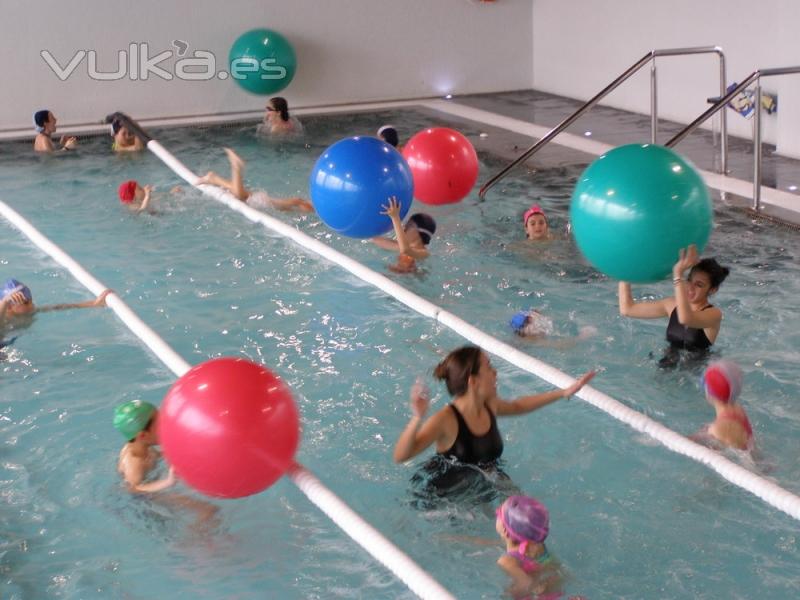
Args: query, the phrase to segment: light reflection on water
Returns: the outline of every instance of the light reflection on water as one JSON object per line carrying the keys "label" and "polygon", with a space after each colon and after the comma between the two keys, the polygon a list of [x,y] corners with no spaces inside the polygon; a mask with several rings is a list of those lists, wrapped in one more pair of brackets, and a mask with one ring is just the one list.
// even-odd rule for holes
{"label": "light reflection on water", "polygon": [[[422,510],[414,501],[413,466],[392,465],[391,448],[407,418],[408,386],[463,340],[325,263],[193,192],[158,198],[160,216],[130,217],[114,198],[119,180],[133,177],[166,191],[178,181],[153,157],[108,157],[106,140],[95,139],[66,161],[13,158],[24,147],[10,143],[0,148],[0,196],[122,296],[139,315],[192,363],[220,355],[242,355],[270,366],[292,386],[304,418],[300,458],[355,509],[402,547],[459,597],[498,597],[505,581],[494,564],[501,550],[451,541],[451,535],[493,536],[494,495]],[[2,499],[0,522],[5,597],[160,597],[192,593],[200,597],[250,597],[268,588],[274,597],[412,597],[401,584],[354,546],[286,481],[257,497],[222,503],[223,525],[200,544],[182,518],[121,492],[113,468],[121,441],[109,425],[112,407],[133,397],[159,402],[174,378],[106,310],[43,314],[8,348],[1,363]],[[786,597],[800,574],[796,524],[702,468],[670,453],[574,399],[554,405],[533,416],[502,421],[505,468],[514,487],[538,496],[551,508],[551,547],[572,574],[567,590],[597,598],[642,597],[751,596],[767,587]],[[692,433],[713,415],[702,399],[695,369],[664,372],[654,366],[663,346],[664,323],[623,320],[616,313],[616,285],[584,263],[568,237],[534,249],[522,243],[521,213],[535,200],[544,206],[556,232],[565,232],[570,191],[581,166],[510,177],[485,204],[471,197],[457,206],[423,208],[439,220],[432,257],[419,275],[391,278],[489,332],[572,374],[602,365],[596,387],[683,433]],[[794,234],[720,206],[709,250],[733,271],[715,300],[726,316],[715,354],[738,361],[746,372],[743,399],[753,421],[759,445],[775,466],[771,476],[790,489],[800,490],[796,363],[800,334],[796,318],[800,293],[800,243]],[[307,194],[307,173],[323,148],[345,134],[370,131],[391,120],[404,135],[431,123],[425,115],[406,113],[307,119],[307,143],[267,145],[239,128],[172,130],[159,136],[163,144],[197,172],[227,168],[220,147],[231,144],[248,161],[248,182],[278,195]],[[84,300],[88,293],[11,229],[1,224],[3,270],[29,283],[39,303]],[[574,336],[581,327],[594,326],[599,334],[571,350],[531,346],[512,336],[506,322],[515,311],[534,306],[552,318],[558,336]],[[384,273],[391,258],[370,244],[336,237],[311,217],[292,218],[301,229]],[[496,359],[502,396],[544,391],[548,386]],[[634,288],[637,295],[659,296],[671,291],[668,283]],[[435,409],[447,402],[446,391],[432,381]],[[483,162],[482,177],[498,168]]]}

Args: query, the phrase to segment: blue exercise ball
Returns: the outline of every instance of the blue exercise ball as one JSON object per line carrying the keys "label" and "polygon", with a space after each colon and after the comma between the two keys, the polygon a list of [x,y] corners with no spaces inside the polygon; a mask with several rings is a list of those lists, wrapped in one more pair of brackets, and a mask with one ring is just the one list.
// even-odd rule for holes
{"label": "blue exercise ball", "polygon": [[402,155],[392,146],[376,138],[368,137],[351,137],[339,141],[326,149],[315,163],[310,176],[310,193],[312,202],[321,220],[338,233],[352,238],[367,238],[385,234],[393,228],[390,218],[380,213],[393,195],[401,206],[400,217],[405,218],[413,199],[413,178],[409,167]]}
{"label": "blue exercise ball", "polygon": [[570,210],[573,235],[580,250],[593,266],[610,277],[629,282],[652,282],[665,278],[678,258],[680,249],[694,243],[701,252],[710,237],[713,219],[713,209],[707,188],[701,176],[689,161],[671,149],[651,144],[632,144],[616,148],[597,158],[581,175],[573,192]]}

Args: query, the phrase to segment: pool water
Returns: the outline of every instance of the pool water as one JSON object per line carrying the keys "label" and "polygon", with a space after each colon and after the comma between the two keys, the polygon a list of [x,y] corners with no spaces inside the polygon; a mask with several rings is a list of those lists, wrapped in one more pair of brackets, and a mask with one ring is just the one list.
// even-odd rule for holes
{"label": "pool water", "polygon": [[[273,368],[294,391],[304,426],[298,459],[459,598],[499,598],[507,581],[495,564],[502,549],[463,541],[465,536],[493,539],[495,497],[474,497],[429,504],[416,503],[410,479],[430,451],[409,465],[392,464],[392,447],[409,416],[408,389],[418,375],[425,375],[434,391],[433,410],[447,402],[446,390],[429,376],[442,354],[464,343],[460,337],[189,188],[173,196],[168,191],[180,181],[152,155],[110,156],[110,138],[92,138],[74,155],[31,157],[27,143],[0,146],[0,196],[103,282],[118,292],[137,314],[192,364],[217,356],[244,356]],[[412,598],[405,586],[338,530],[286,480],[251,498],[219,502],[219,522],[199,525],[191,512],[125,494],[114,469],[122,440],[109,424],[114,405],[138,397],[158,404],[175,377],[106,309],[42,313],[4,352],[0,406],[2,502],[0,506],[0,595],[4,598],[363,598]],[[600,598],[782,598],[794,596],[800,572],[799,523],[689,460],[676,455],[578,400],[559,402],[534,414],[499,422],[506,446],[503,465],[515,488],[540,498],[551,511],[550,549],[569,571],[566,592]],[[584,165],[510,176],[480,204],[475,193],[458,206],[422,208],[439,222],[430,258],[418,275],[393,275],[386,268],[393,258],[370,243],[338,237],[312,216],[280,215],[306,232],[357,259],[486,331],[573,375],[599,366],[595,387],[687,435],[714,416],[699,387],[700,366],[665,371],[658,368],[666,322],[625,320],[617,314],[616,285],[585,264],[568,238],[531,249],[522,243],[521,214],[535,200],[543,205],[555,230],[565,231],[570,190]],[[746,373],[743,396],[765,464],[752,465],[791,491],[800,492],[798,385],[800,238],[789,230],[756,221],[717,200],[716,227],[707,250],[733,271],[714,300],[726,316],[713,354],[737,361]],[[369,133],[385,122],[397,123],[402,137],[437,122],[428,114],[410,111],[304,119],[305,139],[276,143],[255,138],[252,126],[155,131],[160,142],[194,171],[228,173],[222,146],[235,147],[248,163],[247,182],[277,195],[307,195],[308,173],[323,148],[345,135]],[[39,304],[84,300],[88,292],[11,227],[1,223],[1,275],[26,281]],[[586,326],[596,327],[598,335],[569,349],[540,347],[516,338],[506,324],[515,311],[534,306],[554,320],[557,336],[570,337]],[[130,215],[116,200],[116,187],[129,177],[157,186],[157,215]],[[545,383],[495,358],[503,398],[549,390]],[[671,294],[670,282],[633,288],[637,297]],[[481,156],[481,182],[503,164],[490,156]],[[461,130],[475,137],[478,126]]]}

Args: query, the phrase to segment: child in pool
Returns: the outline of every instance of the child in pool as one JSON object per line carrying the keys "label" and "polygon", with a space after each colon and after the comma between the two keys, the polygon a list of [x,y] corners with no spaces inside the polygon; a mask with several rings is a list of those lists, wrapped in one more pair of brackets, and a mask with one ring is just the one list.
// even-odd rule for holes
{"label": "child in pool", "polygon": [[34,305],[30,288],[13,278],[6,281],[0,293],[0,332],[8,326],[15,328],[28,320],[36,313],[67,309],[105,306],[105,298],[112,291],[106,290],[94,299],[79,303],[70,303],[50,305],[38,307]]}
{"label": "child in pool", "polygon": [[231,171],[230,180],[227,180],[210,170],[205,176],[199,178],[197,183],[214,185],[222,188],[230,192],[239,200],[256,209],[263,209],[272,208],[283,211],[314,212],[313,206],[309,201],[299,197],[283,198],[272,197],[264,190],[251,191],[245,187],[243,180],[244,161],[230,148],[224,148],[229,160]]}
{"label": "child in pool", "polygon": [[552,338],[554,332],[553,321],[534,308],[524,311],[520,311],[513,316],[509,323],[513,331],[520,337],[526,340],[539,345],[563,349],[573,347],[579,342],[587,339],[597,334],[597,328],[590,326],[581,327],[577,336],[565,338]]}
{"label": "child in pool", "polygon": [[[34,141],[34,151],[39,152],[52,152],[57,151],[52,140],[52,136],[56,131],[57,118],[48,110],[39,110],[34,115],[34,123],[37,134]],[[77,145],[77,139],[73,137],[62,136],[59,141],[60,146],[59,150],[64,151],[74,149]]]}
{"label": "child in pool", "polygon": [[543,211],[540,205],[534,204],[526,210],[523,216],[523,223],[527,240],[534,242],[545,241],[555,239],[550,231],[546,216]]}
{"label": "child in pool", "polygon": [[[154,494],[165,490],[176,484],[176,478],[173,468],[169,467],[167,475],[162,479],[147,481],[148,475],[157,465],[161,457],[155,446],[159,445],[158,428],[159,411],[153,404],[139,400],[132,400],[124,403],[116,407],[113,419],[113,425],[123,436],[128,441],[120,451],[117,470],[122,477],[128,491],[135,494]],[[210,503],[179,493],[171,493],[154,495],[153,500],[168,507],[190,511],[196,519],[191,528],[205,538],[218,523],[217,514],[218,508]]]}
{"label": "child in pool", "polygon": [[151,493],[161,491],[175,484],[174,472],[171,466],[166,478],[144,483],[147,475],[157,464],[161,454],[154,447],[159,444],[157,429],[158,409],[150,403],[139,400],[132,400],[116,407],[113,419],[113,425],[125,438],[127,442],[120,451],[118,463],[118,470],[130,491],[136,493]]}
{"label": "child in pool", "polygon": [[403,146],[399,144],[399,137],[395,128],[391,125],[384,125],[378,129],[377,136],[384,141],[394,147],[400,152],[402,152]]}
{"label": "child in pool", "polygon": [[388,268],[396,273],[408,273],[416,271],[416,261],[426,259],[430,254],[427,248],[436,230],[436,223],[430,215],[423,213],[416,213],[409,218],[404,227],[400,219],[400,205],[395,196],[389,198],[389,204],[382,206],[384,210],[380,213],[389,216],[392,222],[396,237],[396,242],[382,237],[372,238],[373,243],[384,249],[399,252],[398,262]]}
{"label": "child in pool", "polygon": [[533,497],[517,495],[508,498],[496,511],[496,530],[506,547],[506,552],[496,561],[512,580],[510,591],[512,598],[519,599],[555,600],[562,597],[561,589],[563,576],[558,562],[550,556],[544,543],[549,533],[549,515],[546,507]]}
{"label": "child in pool", "polygon": [[143,151],[145,147],[140,138],[136,136],[118,119],[114,119],[111,124],[114,141],[112,144],[112,151],[119,153],[126,152],[136,152]]}
{"label": "child in pool", "polygon": [[730,361],[722,360],[710,364],[703,375],[703,382],[707,401],[714,407],[716,414],[715,420],[704,428],[698,437],[709,436],[724,446],[740,450],[751,451],[754,445],[754,440],[752,428],[746,413],[737,400],[742,388],[742,373],[738,365]]}
{"label": "child in pool", "polygon": [[129,180],[122,183],[118,189],[118,195],[121,203],[127,207],[131,212],[138,213],[147,211],[151,200],[153,185],[140,186],[135,180]]}

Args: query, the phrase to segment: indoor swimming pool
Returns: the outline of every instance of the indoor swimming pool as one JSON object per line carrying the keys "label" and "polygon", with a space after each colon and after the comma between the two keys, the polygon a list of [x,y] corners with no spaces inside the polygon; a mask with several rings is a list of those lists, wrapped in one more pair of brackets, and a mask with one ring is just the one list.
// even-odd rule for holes
{"label": "indoor swimming pool", "polygon": [[[800,574],[799,523],[694,462],[675,454],[578,399],[559,402],[529,416],[499,421],[506,445],[502,465],[512,482],[467,491],[457,499],[421,501],[411,479],[430,452],[406,466],[392,463],[392,447],[409,416],[408,391],[417,376],[425,376],[434,394],[433,411],[448,401],[446,390],[430,376],[443,354],[463,344],[463,339],[336,267],[191,189],[151,154],[112,156],[109,137],[83,139],[80,151],[62,156],[33,156],[28,141],[0,145],[0,197],[108,286],[191,364],[220,356],[244,356],[273,370],[291,387],[301,413],[303,433],[298,458],[338,495],[459,598],[499,598],[507,581],[495,563],[502,549],[466,541],[465,537],[496,538],[494,508],[514,488],[539,498],[551,510],[549,549],[570,573],[564,591],[592,598],[719,598],[792,597]],[[412,598],[405,586],[350,540],[285,479],[257,496],[233,501],[210,501],[220,507],[218,522],[200,527],[187,513],[126,494],[114,469],[122,439],[110,424],[114,405],[134,398],[159,403],[175,377],[106,309],[42,313],[0,354],[2,467],[0,562],[5,598],[251,598],[269,590],[269,598]],[[338,237],[312,215],[282,214],[277,216],[489,333],[574,376],[594,367],[601,370],[592,386],[687,436],[714,418],[699,383],[702,363],[661,370],[666,321],[634,321],[618,316],[616,283],[586,265],[568,234],[569,195],[585,163],[513,174],[480,203],[475,192],[459,205],[411,208],[431,213],[438,223],[429,258],[417,275],[396,275],[387,270],[394,257],[369,242]],[[732,269],[714,301],[726,315],[712,355],[736,361],[746,373],[742,401],[753,423],[761,461],[729,457],[800,494],[800,419],[793,407],[800,390],[795,374],[800,344],[800,239],[795,231],[757,220],[721,201],[715,191],[715,227],[706,253]],[[445,123],[415,109],[304,119],[305,138],[280,142],[256,137],[252,125],[157,130],[150,132],[192,171],[228,173],[223,147],[232,147],[247,161],[246,182],[277,196],[308,195],[308,172],[324,148],[346,135],[370,135],[385,122],[395,123],[403,139],[428,126]],[[24,280],[39,304],[84,300],[90,294],[11,226],[1,221],[2,276]],[[544,347],[516,338],[507,323],[515,311],[535,307],[553,320],[556,338],[567,339],[592,326],[597,334],[570,347]],[[117,186],[127,178],[156,185],[155,214],[132,215],[117,201]],[[505,398],[548,390],[551,386],[495,357],[500,395]],[[533,201],[541,204],[561,238],[537,247],[525,243],[521,215]],[[636,297],[670,295],[670,282],[633,286]],[[484,153],[479,184],[506,163]],[[475,124],[458,128],[471,139],[484,130]]]}

